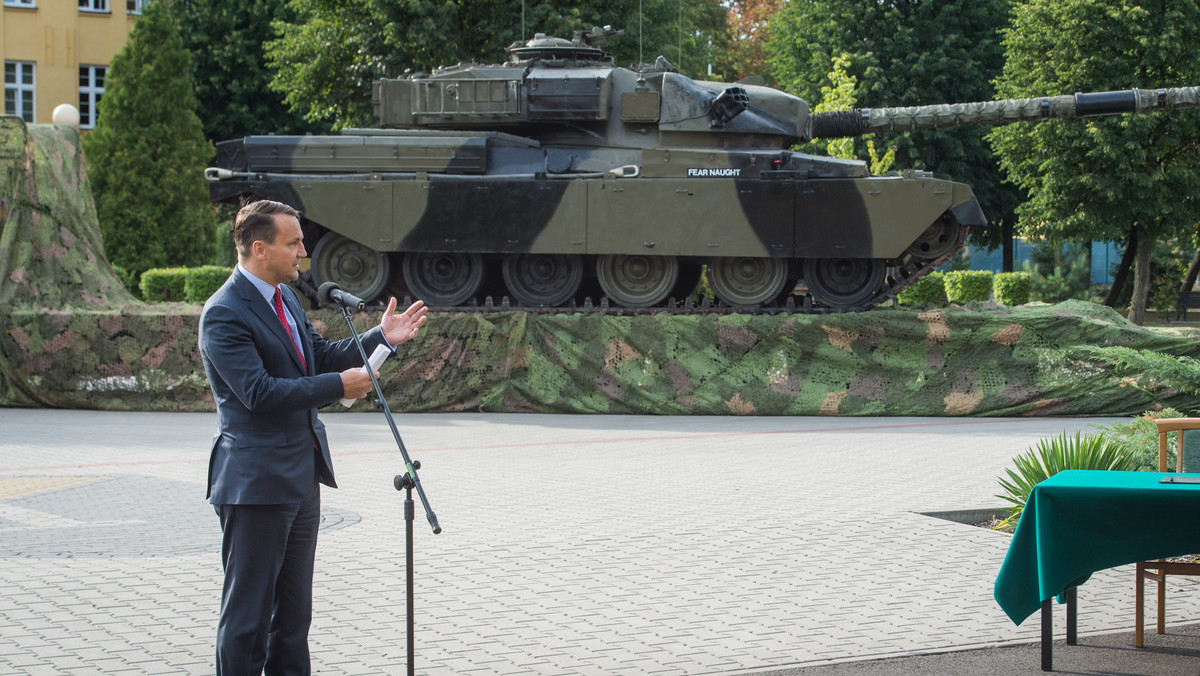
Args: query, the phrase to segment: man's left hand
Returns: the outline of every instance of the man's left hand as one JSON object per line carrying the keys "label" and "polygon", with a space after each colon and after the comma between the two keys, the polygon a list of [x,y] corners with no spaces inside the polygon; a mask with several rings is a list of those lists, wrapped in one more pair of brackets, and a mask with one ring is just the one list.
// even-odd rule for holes
{"label": "man's left hand", "polygon": [[392,346],[396,346],[416,336],[420,327],[425,323],[427,310],[422,301],[418,300],[401,313],[395,313],[397,302],[396,297],[391,297],[382,317],[380,326],[386,339]]}

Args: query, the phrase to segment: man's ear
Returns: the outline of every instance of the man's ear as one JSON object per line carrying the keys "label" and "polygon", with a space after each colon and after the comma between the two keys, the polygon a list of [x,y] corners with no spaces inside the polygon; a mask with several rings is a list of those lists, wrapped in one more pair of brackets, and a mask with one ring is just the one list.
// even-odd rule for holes
{"label": "man's ear", "polygon": [[266,242],[262,240],[256,240],[251,245],[251,253],[254,258],[260,260],[264,258],[266,251]]}

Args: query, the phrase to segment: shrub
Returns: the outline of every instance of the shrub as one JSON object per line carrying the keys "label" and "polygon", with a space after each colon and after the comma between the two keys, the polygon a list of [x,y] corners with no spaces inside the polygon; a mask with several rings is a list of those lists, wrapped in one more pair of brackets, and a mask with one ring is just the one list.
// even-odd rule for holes
{"label": "shrub", "polygon": [[997,301],[1008,306],[1022,305],[1030,302],[1032,279],[1030,274],[1025,272],[997,273],[993,281],[993,292]]}
{"label": "shrub", "polygon": [[217,224],[215,231],[215,240],[216,252],[213,264],[220,266],[234,267],[237,262],[236,245],[233,238],[233,223],[232,218],[223,218]]}
{"label": "shrub", "polygon": [[81,139],[107,258],[135,272],[175,265],[199,265],[212,261],[215,215],[202,174],[214,154],[214,147],[206,138],[196,110],[192,62],[193,58],[184,47],[178,22],[172,2],[147,2],[122,49],[109,64],[96,126]]}
{"label": "shrub", "polygon": [[112,269],[125,288],[136,297],[140,297],[140,291],[138,279],[136,275],[122,267],[117,265],[112,265]]}
{"label": "shrub", "polygon": [[147,270],[142,274],[140,281],[140,287],[143,300],[147,302],[171,302],[184,301],[186,297],[185,287],[188,268],[176,267],[174,268],[155,268]]}
{"label": "shrub", "polygon": [[948,301],[942,272],[934,272],[916,281],[898,294],[899,303],[907,305],[943,305]]}
{"label": "shrub", "polygon": [[[1171,408],[1165,408],[1160,411],[1149,411],[1126,422],[1101,427],[1105,434],[1125,447],[1131,455],[1133,470],[1158,472],[1158,432],[1154,421],[1158,419],[1186,417],[1180,412]],[[1177,435],[1171,433],[1168,437],[1168,463],[1173,465],[1176,449]]]}
{"label": "shrub", "polygon": [[715,299],[715,295],[709,282],[708,265],[703,265],[701,269],[701,273],[697,284],[690,292],[688,296],[693,302],[699,304],[704,298]]}
{"label": "shrub", "polygon": [[974,301],[987,301],[991,294],[993,273],[989,271],[979,271],[964,270],[945,272],[944,279],[946,294],[949,301],[962,303]]}
{"label": "shrub", "polygon": [[1086,300],[1089,296],[1090,288],[1090,261],[1087,244],[1077,243],[1056,244],[1042,243],[1032,249],[1031,258],[1022,264],[1023,270],[1031,275],[1031,300],[1054,303],[1072,299]]}
{"label": "shrub", "polygon": [[190,303],[203,303],[217,290],[224,284],[232,272],[232,268],[219,266],[203,266],[201,267],[187,269],[184,291],[186,301]]}
{"label": "shrub", "polygon": [[1120,379],[1121,386],[1132,386],[1165,406],[1165,402],[1155,393],[1161,390],[1177,390],[1185,394],[1200,395],[1200,361],[1184,355],[1174,355],[1152,350],[1140,350],[1122,346],[1079,346],[1068,351],[1069,357],[1077,360],[1098,361],[1112,366],[1111,377]]}
{"label": "shrub", "polygon": [[1041,440],[1025,453],[1014,458],[1015,469],[1006,469],[1007,479],[1001,477],[997,479],[1005,492],[996,496],[1014,505],[1006,522],[1010,522],[1021,514],[1034,486],[1061,471],[1073,469],[1110,470],[1132,471],[1135,467],[1134,457],[1125,445],[1109,440],[1101,434],[1085,434],[1077,431],[1073,437],[1067,437],[1065,430],[1060,436]]}

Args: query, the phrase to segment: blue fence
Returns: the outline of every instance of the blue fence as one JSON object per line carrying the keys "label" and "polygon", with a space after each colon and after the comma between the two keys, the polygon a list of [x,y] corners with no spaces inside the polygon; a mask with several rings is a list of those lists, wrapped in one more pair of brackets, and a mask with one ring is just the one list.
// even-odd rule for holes
{"label": "blue fence", "polygon": [[[1092,285],[1104,285],[1113,283],[1113,272],[1120,261],[1124,250],[1115,242],[1093,242],[1091,246],[1092,256],[1090,280]],[[988,270],[995,272],[1002,272],[1002,253],[1001,249],[989,250],[967,246],[970,257],[970,270]],[[1023,261],[1031,260],[1033,252],[1038,245],[1030,243],[1020,238],[1014,238],[1013,245],[1014,271],[1022,270]]]}

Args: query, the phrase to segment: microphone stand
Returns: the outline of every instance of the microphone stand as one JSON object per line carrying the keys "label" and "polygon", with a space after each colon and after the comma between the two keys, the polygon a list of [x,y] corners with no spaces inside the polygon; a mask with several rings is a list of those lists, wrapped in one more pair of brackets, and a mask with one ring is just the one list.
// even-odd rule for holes
{"label": "microphone stand", "polygon": [[442,530],[430,506],[416,471],[421,466],[419,462],[411,460],[394,421],[392,414],[372,369],[368,367],[369,360],[353,322],[349,306],[341,304],[344,317],[350,329],[354,342],[360,353],[374,389],[402,456],[407,473],[394,476],[393,484],[396,490],[405,490],[404,515],[406,526],[406,585],[407,607],[407,676],[415,676],[415,665],[414,612],[413,529],[415,510],[412,493],[415,487],[425,509],[427,518],[435,535]]}

